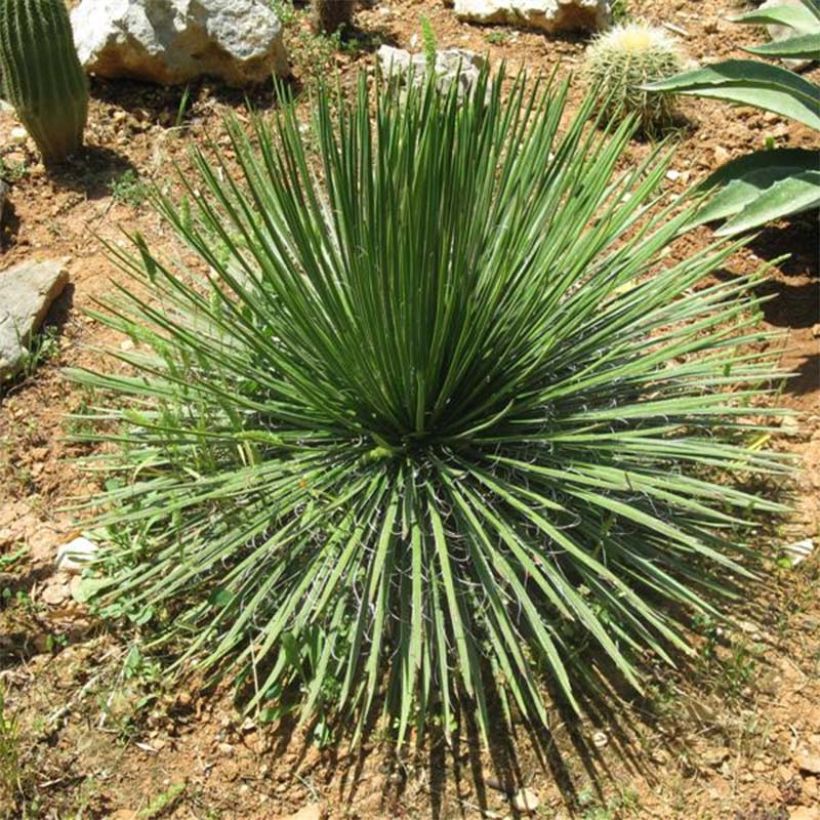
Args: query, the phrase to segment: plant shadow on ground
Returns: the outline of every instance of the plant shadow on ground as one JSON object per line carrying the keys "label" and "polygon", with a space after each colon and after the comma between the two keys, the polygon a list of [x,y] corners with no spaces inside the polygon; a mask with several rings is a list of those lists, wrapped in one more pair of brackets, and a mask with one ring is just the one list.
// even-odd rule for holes
{"label": "plant shadow on ground", "polygon": [[[342,774],[339,798],[347,805],[355,804],[368,758],[374,752],[387,759],[380,770],[391,772],[378,810],[395,817],[411,779],[409,774],[425,770],[432,818],[452,817],[454,800],[464,817],[477,810],[494,817],[493,801],[505,797],[514,817],[522,816],[510,802],[517,792],[532,785],[535,776],[554,784],[565,810],[582,813],[589,803],[605,807],[613,789],[624,789],[623,768],[647,782],[657,784],[663,776],[653,767],[649,749],[677,759],[696,758],[686,726],[687,715],[700,713],[702,699],[714,694],[728,707],[739,707],[750,698],[747,688],[753,671],[760,671],[767,662],[746,649],[747,635],[729,626],[733,622],[761,624],[773,630],[791,604],[785,599],[775,608],[758,562],[750,567],[759,574],[756,581],[733,579],[729,583],[737,600],[725,608],[728,620],[718,628],[715,623],[704,624],[680,611],[671,613],[692,626],[684,636],[694,652],[669,651],[676,666],[651,665],[643,695],[629,685],[604,653],[589,648],[582,653],[590,671],[578,674],[579,715],[546,680],[542,688],[551,728],[533,727],[514,715],[512,731],[503,723],[500,703],[487,704],[494,717],[489,746],[484,746],[471,703],[461,703],[456,712],[457,726],[449,743],[439,727],[429,728],[421,741],[397,751],[374,720],[365,728],[362,748],[352,749],[342,726],[323,750],[328,766],[335,770],[344,761],[350,764]],[[271,757],[278,760],[293,751],[289,776],[294,779],[311,748],[314,723],[301,730],[294,716],[287,715],[270,727],[274,738]],[[670,710],[664,690],[675,689],[676,706]],[[236,704],[241,709],[248,692],[239,694]],[[664,721],[667,730],[659,734],[658,721]]]}
{"label": "plant shadow on ground", "polygon": [[85,195],[88,200],[98,200],[109,195],[111,182],[127,171],[134,171],[134,165],[120,153],[99,145],[87,144],[73,157],[63,164],[49,168],[49,177],[57,187],[79,192]]}
{"label": "plant shadow on ground", "polygon": [[792,377],[788,380],[785,390],[792,395],[806,395],[820,390],[820,354],[814,354],[805,357],[798,367],[792,371]]}
{"label": "plant shadow on ground", "polygon": [[820,275],[820,212],[815,210],[792,216],[762,229],[749,241],[749,247],[762,259],[771,260],[786,256],[778,265],[778,269],[784,276],[805,275],[816,278]]}
{"label": "plant shadow on ground", "polygon": [[[692,732],[690,713],[716,706],[740,712],[755,696],[744,691],[766,672],[770,660],[745,653],[738,663],[735,656],[750,638],[745,632],[684,620],[694,627],[685,635],[696,654],[691,658],[673,654],[678,669],[649,665],[646,696],[639,696],[624,683],[602,655],[589,648],[583,655],[598,680],[579,680],[580,717],[563,704],[546,683],[543,689],[551,730],[535,729],[515,719],[510,733],[499,718],[492,723],[489,748],[484,747],[469,702],[461,705],[451,744],[445,741],[442,730],[432,727],[418,746],[407,746],[397,753],[387,734],[372,721],[365,729],[361,748],[352,749],[342,728],[318,749],[324,770],[338,774],[333,790],[320,789],[323,799],[350,806],[372,794],[374,767],[386,775],[379,793],[380,805],[362,816],[399,816],[421,781],[434,818],[473,816],[478,808],[493,817],[501,805],[507,815],[512,808],[510,798],[521,788],[534,787],[542,797],[542,809],[590,817],[630,816],[616,813],[590,813],[597,807],[612,807],[612,795],[638,778],[652,786],[662,783],[669,771],[652,765],[658,749],[669,759],[698,761],[697,736],[712,734],[714,729]],[[785,573],[770,575],[758,561],[749,566],[762,580],[734,583],[741,596],[726,612],[735,621],[753,621],[781,641],[789,640],[788,619],[803,608],[818,583],[816,561],[811,562],[814,574],[800,594],[800,582]],[[268,741],[264,758],[276,764],[279,782],[304,782],[302,763],[317,754],[314,726],[298,727],[295,715],[287,712],[280,720],[260,727]],[[47,634],[39,616],[29,613],[30,630],[15,628],[14,647],[2,645],[0,669],[24,669],[34,636]],[[125,646],[123,631],[92,618],[83,635],[69,635],[54,646],[55,658],[68,646],[87,643],[96,635]],[[189,678],[160,689],[166,692],[203,691],[202,704],[227,705],[228,683],[210,689]],[[127,720],[127,740],[138,741],[153,724],[141,706]],[[109,668],[110,692],[118,692],[122,684],[118,668]],[[760,534],[760,544],[772,543],[777,534],[775,521]],[[67,799],[78,786],[67,769],[63,788]],[[92,724],[105,697],[91,693]],[[18,624],[13,612],[0,609],[5,624]],[[185,725],[193,713],[190,696],[181,716]],[[163,722],[176,720],[176,706],[172,706]],[[161,684],[153,676],[144,693]],[[592,688],[603,679],[614,680],[604,688]],[[490,714],[501,715],[497,703],[490,703]],[[31,754],[50,754],[38,746]],[[242,693],[233,702],[242,709]],[[696,718],[701,726],[710,719]],[[17,584],[33,580],[19,577]]]}
{"label": "plant shadow on ground", "polygon": [[20,220],[15,210],[14,204],[8,198],[8,190],[5,197],[0,197],[0,251],[4,251],[14,243],[20,228]]}

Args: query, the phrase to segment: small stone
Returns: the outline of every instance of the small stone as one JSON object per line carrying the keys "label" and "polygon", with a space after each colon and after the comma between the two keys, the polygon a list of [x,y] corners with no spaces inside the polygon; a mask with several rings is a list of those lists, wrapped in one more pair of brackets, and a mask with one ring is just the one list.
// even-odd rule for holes
{"label": "small stone", "polygon": [[70,587],[68,583],[62,582],[53,579],[43,590],[40,596],[41,600],[48,605],[55,606],[62,604],[70,598]]}
{"label": "small stone", "polygon": [[681,174],[678,170],[670,169],[666,174],[666,178],[671,181],[677,181],[681,176]]}
{"label": "small stone", "polygon": [[16,126],[10,130],[10,141],[15,144],[23,144],[27,141],[28,135],[24,127]]}
{"label": "small stone", "polygon": [[323,813],[323,804],[315,803],[305,806],[297,812],[287,816],[282,820],[321,820]]}
{"label": "small stone", "polygon": [[801,752],[796,756],[795,760],[800,770],[813,775],[820,775],[820,754],[814,754],[807,752]]}
{"label": "small stone", "polygon": [[722,146],[714,146],[713,151],[714,159],[716,164],[721,165],[727,163],[730,159],[730,155],[727,149]]}
{"label": "small stone", "polygon": [[723,762],[726,761],[730,754],[729,749],[725,747],[716,747],[718,748],[707,749],[702,756],[702,762],[707,766],[714,768],[720,767]]}
{"label": "small stone", "polygon": [[220,742],[217,747],[220,753],[224,755],[229,756],[233,755],[234,751],[234,747],[230,743],[224,742]]}
{"label": "small stone", "polygon": [[812,538],[808,538],[785,546],[783,550],[787,557],[790,559],[792,566],[797,566],[809,557],[813,551],[814,547]]}
{"label": "small stone", "polygon": [[88,539],[83,537],[79,537],[59,547],[57,553],[56,564],[58,569],[65,572],[77,574],[82,572],[83,568],[93,559],[98,551],[98,546]]}
{"label": "small stone", "polygon": [[800,427],[798,419],[793,415],[787,415],[780,418],[780,430],[782,434],[791,437],[798,436],[800,433]]}
{"label": "small stone", "polygon": [[511,805],[514,810],[520,812],[533,813],[537,809],[540,802],[536,794],[531,789],[525,788],[516,792],[511,799]]}
{"label": "small stone", "polygon": [[799,806],[794,808],[790,809],[789,816],[789,820],[820,820],[820,809],[804,806]]}

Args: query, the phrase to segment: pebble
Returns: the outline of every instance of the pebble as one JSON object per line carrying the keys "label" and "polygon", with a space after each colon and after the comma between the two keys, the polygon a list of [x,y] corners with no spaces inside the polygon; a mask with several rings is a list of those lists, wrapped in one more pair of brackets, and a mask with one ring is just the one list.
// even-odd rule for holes
{"label": "pebble", "polygon": [[820,820],[820,809],[804,806],[799,806],[790,810],[789,816],[789,820]]}
{"label": "pebble", "polygon": [[52,581],[49,585],[44,588],[39,598],[47,604],[55,606],[65,602],[71,596],[70,587],[68,583]]}
{"label": "pebble", "polygon": [[790,436],[796,436],[800,434],[800,427],[798,419],[792,415],[782,416],[780,423],[780,431],[783,435]]}
{"label": "pebble", "polygon": [[809,557],[813,551],[814,547],[812,538],[808,538],[795,542],[784,547],[784,551],[791,561],[792,566],[797,566]]}
{"label": "pebble", "polygon": [[796,756],[796,762],[801,771],[814,775],[820,775],[820,754],[812,754],[808,752],[802,752]]}
{"label": "pebble", "polygon": [[540,802],[536,794],[527,787],[516,792],[511,799],[511,805],[513,809],[519,812],[526,812],[531,813],[536,810]]}
{"label": "pebble", "polygon": [[722,146],[715,146],[713,149],[714,160],[717,165],[722,165],[729,161],[730,157],[729,151]]}
{"label": "pebble", "polygon": [[12,143],[19,144],[23,144],[26,142],[28,135],[25,129],[20,126],[16,126],[11,129],[10,134],[10,139]]}
{"label": "pebble", "polygon": [[321,804],[316,803],[305,806],[295,813],[284,818],[284,820],[321,820],[323,813],[323,809]]}
{"label": "pebble", "polygon": [[716,747],[718,748],[708,749],[702,754],[702,760],[705,765],[711,767],[718,767],[729,757],[730,753],[729,749],[725,747]]}

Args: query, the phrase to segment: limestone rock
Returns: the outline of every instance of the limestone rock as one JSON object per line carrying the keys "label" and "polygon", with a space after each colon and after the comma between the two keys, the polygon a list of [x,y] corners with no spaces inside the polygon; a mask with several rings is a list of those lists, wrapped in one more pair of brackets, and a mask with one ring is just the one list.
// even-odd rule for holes
{"label": "limestone rock", "polygon": [[50,260],[43,262],[26,262],[0,272],[0,383],[18,373],[23,367],[31,338],[41,325],[53,301],[60,295],[68,280],[68,275],[63,261]]}
{"label": "limestone rock", "polygon": [[[462,98],[475,84],[485,63],[484,58],[470,51],[454,48],[436,51],[435,70],[438,90],[446,92],[454,81],[459,84],[459,97]],[[412,76],[414,84],[418,85],[425,80],[427,68],[427,59],[425,54],[421,53],[412,54],[408,51],[385,45],[381,45],[377,52],[380,68],[385,76],[406,78]]]}
{"label": "limestone rock", "polygon": [[454,10],[458,18],[466,21],[485,24],[508,24],[538,29],[551,33],[574,31],[597,31],[605,28],[611,23],[611,10],[608,0],[454,0]]}
{"label": "limestone rock", "polygon": [[280,20],[264,0],[82,0],[72,13],[72,27],[79,57],[87,72],[110,78],[127,77],[169,85],[185,83],[203,75],[215,77],[229,85],[239,87],[268,80],[272,74],[284,75],[289,73]]}

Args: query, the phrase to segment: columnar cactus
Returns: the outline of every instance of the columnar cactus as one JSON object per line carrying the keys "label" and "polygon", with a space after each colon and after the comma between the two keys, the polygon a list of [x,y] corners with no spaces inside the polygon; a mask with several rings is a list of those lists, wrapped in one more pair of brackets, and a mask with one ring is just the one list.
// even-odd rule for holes
{"label": "columnar cactus", "polygon": [[651,137],[671,122],[674,112],[674,100],[672,96],[644,90],[643,85],[674,75],[683,68],[683,60],[675,44],[662,29],[650,27],[639,22],[616,26],[596,39],[587,50],[585,72],[589,84],[601,94],[612,116],[635,113],[639,118],[642,131]]}
{"label": "columnar cactus", "polygon": [[0,73],[2,77],[4,94],[15,109],[19,118],[39,148],[46,163],[60,162],[81,146],[88,108],[88,94],[87,81],[75,49],[69,17],[63,0],[0,0]]}
{"label": "columnar cactus", "polygon": [[354,0],[313,0],[314,26],[317,30],[327,34],[334,34],[340,27],[352,25],[352,18],[354,6]]}

